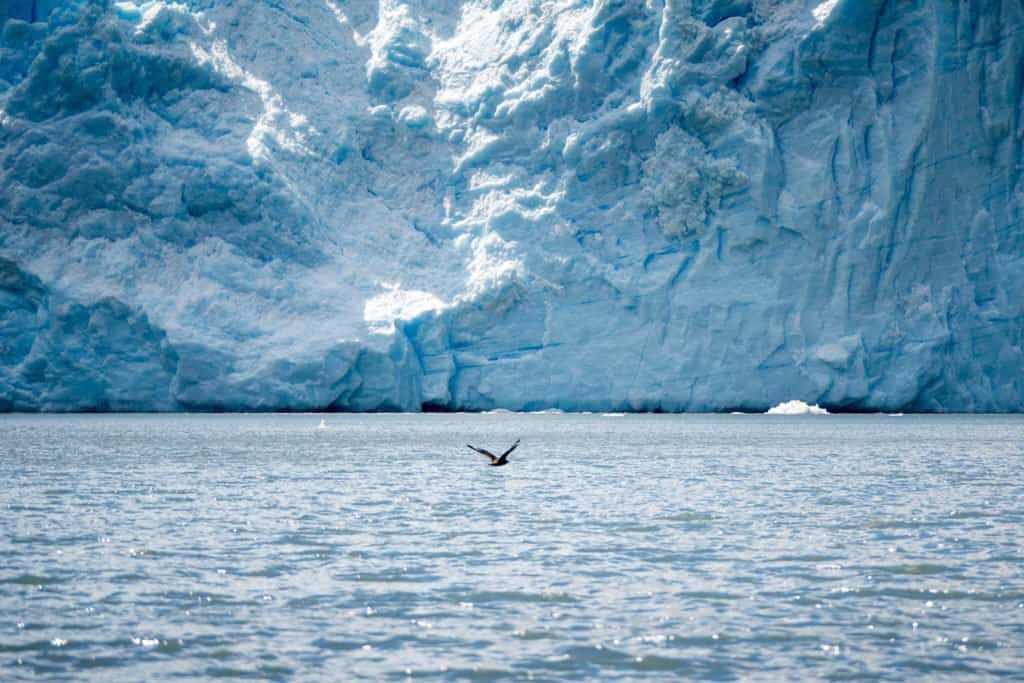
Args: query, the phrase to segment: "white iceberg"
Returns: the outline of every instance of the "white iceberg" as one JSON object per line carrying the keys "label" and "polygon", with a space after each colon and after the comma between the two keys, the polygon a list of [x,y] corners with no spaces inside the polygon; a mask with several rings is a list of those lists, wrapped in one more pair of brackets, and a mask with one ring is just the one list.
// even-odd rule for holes
{"label": "white iceberg", "polygon": [[799,400],[791,400],[777,405],[768,410],[765,414],[772,415],[829,415],[827,410],[817,405],[811,405]]}

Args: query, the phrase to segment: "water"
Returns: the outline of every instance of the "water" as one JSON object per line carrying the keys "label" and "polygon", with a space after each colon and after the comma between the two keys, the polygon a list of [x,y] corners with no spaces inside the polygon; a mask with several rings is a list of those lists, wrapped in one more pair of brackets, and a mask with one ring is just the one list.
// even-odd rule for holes
{"label": "water", "polygon": [[[728,679],[1021,677],[1024,673],[1024,449],[1024,419],[1019,417],[853,416],[826,417],[491,415],[351,415],[313,416],[0,416],[0,680],[165,680],[185,676],[315,680],[404,679],[664,680],[669,677]],[[506,468],[491,468],[464,443],[499,449],[519,436],[524,440]]]}

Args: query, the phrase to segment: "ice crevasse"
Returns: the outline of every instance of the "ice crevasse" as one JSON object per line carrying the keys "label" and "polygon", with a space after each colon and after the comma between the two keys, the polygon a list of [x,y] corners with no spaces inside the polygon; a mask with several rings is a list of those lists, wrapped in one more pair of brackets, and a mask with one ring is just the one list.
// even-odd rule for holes
{"label": "ice crevasse", "polygon": [[187,0],[175,1],[0,0],[0,410],[336,409],[341,410],[763,410],[791,398],[840,410],[1017,411],[1024,409],[1024,249],[1022,166],[1024,8],[1018,1],[874,0]]}

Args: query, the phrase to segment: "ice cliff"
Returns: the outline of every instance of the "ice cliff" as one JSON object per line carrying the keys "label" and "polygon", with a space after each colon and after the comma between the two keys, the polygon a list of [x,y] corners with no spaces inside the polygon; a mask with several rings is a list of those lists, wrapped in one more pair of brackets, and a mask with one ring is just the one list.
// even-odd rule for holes
{"label": "ice cliff", "polygon": [[0,409],[511,409],[760,410],[789,399],[853,410],[1024,410],[1024,247],[1022,165],[1024,9],[1018,0],[197,0],[178,2],[0,0]]}

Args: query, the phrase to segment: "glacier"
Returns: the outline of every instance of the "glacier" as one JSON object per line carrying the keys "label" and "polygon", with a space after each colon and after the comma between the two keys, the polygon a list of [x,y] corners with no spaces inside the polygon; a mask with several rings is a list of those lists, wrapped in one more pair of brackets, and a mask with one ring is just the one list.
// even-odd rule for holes
{"label": "glacier", "polygon": [[1019,411],[1024,409],[1024,247],[1022,170],[1024,9],[1018,1],[980,0],[275,0],[0,0],[0,410],[430,410],[761,411],[793,399],[837,411]]}

